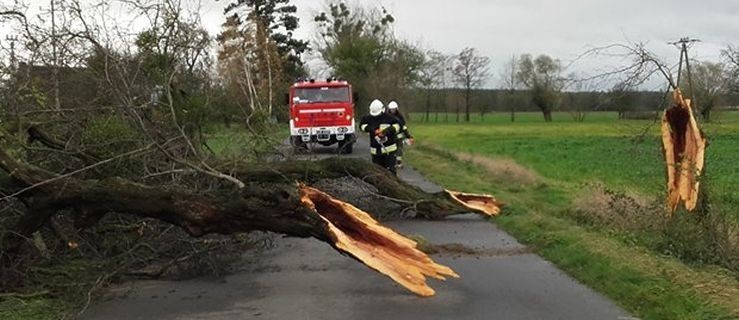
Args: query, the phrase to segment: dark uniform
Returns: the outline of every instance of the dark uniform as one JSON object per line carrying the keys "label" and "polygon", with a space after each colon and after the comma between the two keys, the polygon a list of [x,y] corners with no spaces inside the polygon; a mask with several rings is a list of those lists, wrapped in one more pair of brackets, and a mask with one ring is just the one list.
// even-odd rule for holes
{"label": "dark uniform", "polygon": [[398,165],[401,165],[403,160],[402,155],[403,157],[403,150],[404,146],[402,141],[406,139],[411,139],[413,138],[409,131],[404,117],[401,112],[397,111],[394,113],[389,113],[397,118],[401,128],[400,132],[397,134],[398,144],[398,151],[396,156]]}
{"label": "dark uniform", "polygon": [[[360,120],[360,129],[365,132],[369,133],[370,147],[370,151],[373,163],[377,164],[389,170],[395,174],[396,172],[396,153],[398,149],[398,142],[397,135],[401,130],[401,126],[398,119],[394,116],[384,113],[376,116],[366,115]],[[379,129],[383,132],[382,136],[377,136],[375,132]]]}

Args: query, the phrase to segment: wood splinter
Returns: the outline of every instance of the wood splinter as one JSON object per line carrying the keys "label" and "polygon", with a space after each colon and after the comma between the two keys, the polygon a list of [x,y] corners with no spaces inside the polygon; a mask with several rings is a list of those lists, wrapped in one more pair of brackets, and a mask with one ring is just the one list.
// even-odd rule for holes
{"label": "wood splinter", "polygon": [[693,211],[697,206],[699,194],[700,178],[704,165],[704,157],[706,145],[706,139],[698,126],[691,107],[691,100],[683,97],[679,89],[676,89],[673,94],[675,104],[664,112],[662,119],[661,131],[667,174],[667,208],[670,215],[674,214],[679,204],[683,203],[687,211]]}
{"label": "wood splinter", "polygon": [[328,226],[329,234],[333,241],[332,245],[339,251],[350,255],[369,267],[389,277],[412,292],[421,296],[432,296],[436,292],[426,284],[426,276],[445,281],[445,277],[459,277],[451,268],[436,263],[428,255],[417,249],[417,243],[380,224],[368,214],[348,203],[336,199],[317,189],[301,184],[299,187],[303,204],[311,209],[325,221]]}
{"label": "wood splinter", "polygon": [[500,214],[501,208],[504,204],[501,202],[496,200],[492,195],[482,194],[465,193],[456,191],[445,190],[445,193],[453,200],[476,213],[479,213],[488,216],[496,216]]}

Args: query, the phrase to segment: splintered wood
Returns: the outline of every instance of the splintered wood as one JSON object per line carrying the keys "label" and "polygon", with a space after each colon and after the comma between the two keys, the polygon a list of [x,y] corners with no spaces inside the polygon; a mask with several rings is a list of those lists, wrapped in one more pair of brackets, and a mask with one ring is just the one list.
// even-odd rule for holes
{"label": "splintered wood", "polygon": [[493,196],[484,194],[478,194],[466,193],[448,190],[445,190],[446,194],[455,201],[474,212],[483,214],[487,216],[496,216],[500,214],[503,203],[496,200]]}
{"label": "splintered wood", "polygon": [[403,236],[388,228],[381,225],[368,214],[348,203],[338,200],[319,190],[301,184],[300,189],[302,202],[307,207],[313,210],[327,223],[330,235],[333,239],[333,246],[340,251],[347,253],[371,268],[389,277],[412,292],[421,296],[432,296],[436,292],[426,284],[426,276],[441,280],[448,276],[458,278],[457,274],[450,268],[436,263],[428,256],[416,248],[416,242]]}
{"label": "splintered wood", "polygon": [[674,213],[680,203],[684,203],[685,208],[689,211],[693,211],[697,207],[700,183],[699,179],[704,166],[704,156],[706,145],[706,140],[699,128],[690,106],[690,99],[685,99],[677,88],[674,93],[674,105],[664,112],[661,129],[667,173],[667,201],[668,211],[670,215]]}

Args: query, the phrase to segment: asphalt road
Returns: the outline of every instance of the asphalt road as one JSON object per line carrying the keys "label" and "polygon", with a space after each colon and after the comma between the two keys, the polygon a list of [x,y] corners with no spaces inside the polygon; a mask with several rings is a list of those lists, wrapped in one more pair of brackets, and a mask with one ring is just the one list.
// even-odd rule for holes
{"label": "asphalt road", "polygon": [[[218,279],[198,279],[183,281],[142,281],[124,284],[110,289],[107,300],[92,306],[81,319],[138,319],[187,320],[204,319],[215,320],[238,319],[383,319],[630,319],[634,319],[612,302],[569,277],[494,225],[475,215],[461,215],[442,221],[398,221],[387,223],[393,228],[407,235],[421,235],[434,245],[451,245],[432,256],[435,260],[453,268],[461,277],[444,281],[428,280],[438,294],[428,298],[417,297],[384,276],[371,270],[352,259],[341,255],[325,244],[313,239],[278,238],[273,249],[249,258],[252,262],[243,271]],[[429,191],[437,191],[439,187],[428,181],[412,169],[402,169],[400,177]],[[366,136],[356,147],[354,156],[367,156]],[[321,149],[312,154],[327,157],[332,151]]]}

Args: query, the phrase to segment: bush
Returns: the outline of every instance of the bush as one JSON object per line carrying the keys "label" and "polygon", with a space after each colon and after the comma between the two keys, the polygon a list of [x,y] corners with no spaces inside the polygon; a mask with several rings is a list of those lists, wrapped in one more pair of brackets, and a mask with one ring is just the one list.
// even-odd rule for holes
{"label": "bush", "polygon": [[659,113],[655,111],[627,111],[623,113],[623,115],[622,119],[643,120],[654,120],[659,118]]}
{"label": "bush", "polygon": [[710,205],[704,201],[703,206],[694,213],[679,211],[672,217],[667,217],[663,199],[644,199],[637,196],[609,189],[603,185],[596,184],[590,186],[574,200],[566,215],[583,225],[604,229],[636,238],[639,243],[657,252],[675,257],[687,263],[704,265],[708,264],[721,266],[739,273],[739,229],[728,213]]}

